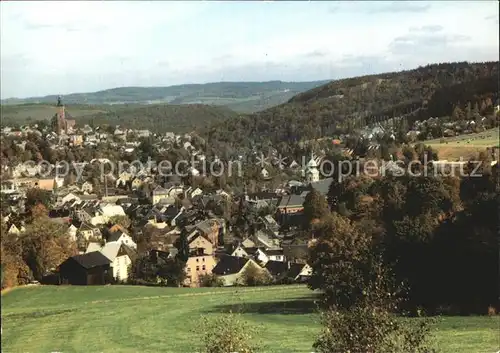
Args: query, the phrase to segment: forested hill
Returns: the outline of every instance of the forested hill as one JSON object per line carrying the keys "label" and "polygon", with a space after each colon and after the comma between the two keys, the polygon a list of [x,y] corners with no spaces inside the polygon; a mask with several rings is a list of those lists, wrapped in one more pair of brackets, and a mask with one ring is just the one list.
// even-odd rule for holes
{"label": "forested hill", "polygon": [[[105,105],[112,104],[169,104],[173,105],[196,104],[202,104],[224,106],[238,112],[250,113],[265,109],[285,102],[295,95],[326,83],[328,81],[294,82],[270,81],[268,82],[220,82],[201,84],[189,84],[161,87],[120,87],[96,92],[84,93],[77,93],[64,95],[63,100],[65,104]],[[46,103],[51,104],[57,100],[57,94],[48,96],[24,98],[20,99],[14,98],[2,100],[2,105],[9,104]]]}
{"label": "forested hill", "polygon": [[495,102],[498,97],[499,62],[474,63],[459,62],[455,63],[434,64],[412,70],[336,80],[293,97],[287,103],[253,114],[212,126],[206,133],[211,141],[224,142],[230,145],[249,145],[268,142],[275,144],[282,143],[289,143],[317,138],[351,130],[355,127],[363,127],[370,123],[404,115],[420,119],[450,115],[455,105],[465,106],[469,102],[473,104],[489,99]]}
{"label": "forested hill", "polygon": [[214,124],[229,120],[236,119],[239,114],[225,107],[213,106],[197,104],[185,105],[153,104],[155,105],[121,105],[109,106],[108,110],[77,118],[77,123],[80,125],[86,124],[101,125],[107,124],[113,126],[118,125],[134,129],[148,129],[154,132],[158,132],[163,133],[168,131],[175,132],[188,132],[197,129],[202,129],[210,124]]}

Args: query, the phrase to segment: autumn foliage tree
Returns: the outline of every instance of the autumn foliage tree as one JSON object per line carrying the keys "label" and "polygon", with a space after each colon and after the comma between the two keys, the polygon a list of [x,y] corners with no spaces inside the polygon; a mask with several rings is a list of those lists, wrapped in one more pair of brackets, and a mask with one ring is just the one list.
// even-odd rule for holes
{"label": "autumn foliage tree", "polygon": [[31,275],[30,270],[22,258],[22,248],[21,244],[18,240],[17,235],[13,234],[8,234],[6,225],[3,221],[1,224],[1,240],[0,249],[1,271],[1,288],[7,288],[26,283],[30,280]]}
{"label": "autumn foliage tree", "polygon": [[40,280],[49,271],[56,268],[57,266],[69,257],[77,254],[76,244],[72,241],[66,232],[65,226],[54,222],[46,216],[41,216],[33,219],[33,222],[26,227],[26,231],[20,239],[22,246],[22,256],[24,261],[32,272],[35,279]]}
{"label": "autumn foliage tree", "polygon": [[314,344],[315,351],[323,353],[340,352],[371,352],[375,353],[400,352],[426,353],[431,352],[428,345],[430,327],[428,321],[403,321],[393,317],[398,311],[403,288],[396,286],[390,268],[385,265],[380,252],[370,234],[362,231],[347,218],[334,212],[331,216],[317,231],[316,241],[311,249],[310,261],[313,272],[309,285],[313,289],[321,289],[324,297],[324,305],[321,317],[324,328]]}
{"label": "autumn foliage tree", "polygon": [[317,190],[313,189],[307,195],[303,204],[304,208],[304,213],[306,226],[309,227],[314,223],[326,217],[330,213],[329,209],[328,204],[325,197]]}

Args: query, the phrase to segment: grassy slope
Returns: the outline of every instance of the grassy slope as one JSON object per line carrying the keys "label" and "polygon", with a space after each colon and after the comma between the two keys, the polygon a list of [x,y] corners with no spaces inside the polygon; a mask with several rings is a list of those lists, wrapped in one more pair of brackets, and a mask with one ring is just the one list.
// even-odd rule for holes
{"label": "grassy slope", "polygon": [[[200,315],[242,309],[246,318],[257,326],[263,352],[311,352],[311,345],[319,329],[310,290],[301,286],[254,288],[186,289],[119,286],[93,287],[36,287],[14,290],[2,296],[2,352],[48,352],[52,351],[71,352],[194,352],[198,348],[199,322]],[[464,318],[450,317],[441,319],[437,325],[436,342],[440,352],[466,353],[475,352],[493,352],[499,348],[500,343],[497,335],[500,317],[470,317]]]}
{"label": "grassy slope", "polygon": [[[471,157],[476,157],[480,151],[485,151],[487,147],[499,146],[499,127],[479,133],[473,134],[467,134],[441,139],[437,139],[424,141],[425,144],[431,146],[438,151],[439,160],[459,160],[461,156],[464,160],[468,160]],[[444,139],[444,143],[440,141]]]}

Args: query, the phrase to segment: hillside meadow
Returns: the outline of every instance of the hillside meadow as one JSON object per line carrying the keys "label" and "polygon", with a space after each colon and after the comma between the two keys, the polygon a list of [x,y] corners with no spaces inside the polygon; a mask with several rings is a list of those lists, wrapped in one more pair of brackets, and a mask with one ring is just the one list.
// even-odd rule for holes
{"label": "hillside meadow", "polygon": [[486,151],[486,148],[491,147],[499,146],[499,127],[491,129],[479,133],[469,134],[465,134],[453,137],[441,138],[423,141],[424,144],[430,146],[437,151],[440,160],[458,160],[462,157],[464,161],[472,158],[477,157],[478,153]]}
{"label": "hillside meadow", "polygon": [[[2,294],[2,352],[166,352],[199,352],[201,334],[200,319],[202,315],[212,316],[232,310],[242,312],[245,319],[256,327],[261,352],[311,352],[313,342],[320,328],[315,310],[315,294],[304,286],[293,285],[253,288],[202,288],[196,289],[129,286],[97,286],[93,287],[59,286],[36,286],[15,289]],[[500,317],[442,317],[437,320],[434,340],[439,352],[451,353],[496,352],[500,347],[499,331],[500,327]]]}

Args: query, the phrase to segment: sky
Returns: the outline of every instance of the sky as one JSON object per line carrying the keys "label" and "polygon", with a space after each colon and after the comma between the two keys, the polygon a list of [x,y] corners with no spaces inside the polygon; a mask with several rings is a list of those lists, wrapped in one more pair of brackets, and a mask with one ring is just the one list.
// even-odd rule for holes
{"label": "sky", "polygon": [[248,1],[244,2],[186,1],[181,2],[115,1],[27,2],[1,1],[0,6],[1,98],[26,97],[94,91],[123,86],[168,86],[177,84],[228,81],[308,81],[339,78],[414,68],[428,63],[458,61],[487,61],[499,59],[499,11],[497,1],[395,2],[334,2],[320,1],[288,2]]}

